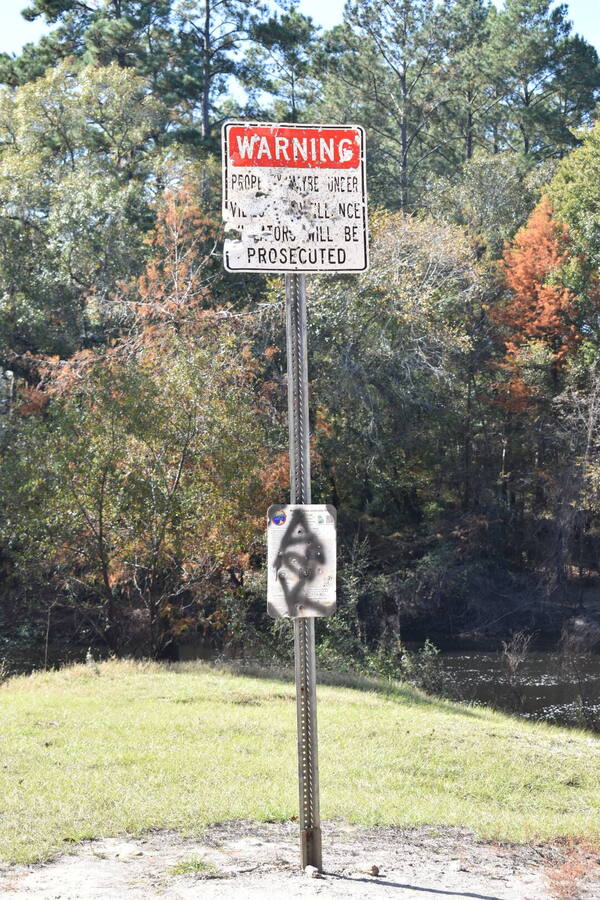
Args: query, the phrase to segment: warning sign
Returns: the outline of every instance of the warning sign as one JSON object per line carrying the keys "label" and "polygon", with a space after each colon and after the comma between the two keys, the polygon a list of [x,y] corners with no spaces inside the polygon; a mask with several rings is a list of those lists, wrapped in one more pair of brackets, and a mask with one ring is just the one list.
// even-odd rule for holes
{"label": "warning sign", "polygon": [[368,238],[364,131],[360,126],[232,123],[223,125],[223,216],[225,227],[224,264],[228,271],[304,272],[335,271],[364,271],[368,265]]}
{"label": "warning sign", "polygon": [[268,572],[267,593],[268,613],[273,617],[306,617],[332,615],[336,606],[336,512],[334,507],[329,505],[292,505],[270,506],[267,516]]}

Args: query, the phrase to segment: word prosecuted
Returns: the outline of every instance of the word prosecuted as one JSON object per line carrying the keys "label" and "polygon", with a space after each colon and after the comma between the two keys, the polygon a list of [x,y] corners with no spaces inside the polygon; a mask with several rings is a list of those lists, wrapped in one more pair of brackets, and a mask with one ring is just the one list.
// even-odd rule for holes
{"label": "word prosecuted", "polygon": [[232,271],[362,271],[367,268],[367,220],[365,178],[364,131],[356,126],[319,126],[228,123],[223,128],[224,171],[223,186],[223,212],[226,235],[224,250],[225,266]]}

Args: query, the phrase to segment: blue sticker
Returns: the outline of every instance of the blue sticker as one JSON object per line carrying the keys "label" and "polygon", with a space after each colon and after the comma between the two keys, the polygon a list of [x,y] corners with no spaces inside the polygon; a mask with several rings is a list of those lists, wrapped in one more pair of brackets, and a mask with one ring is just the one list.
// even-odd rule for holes
{"label": "blue sticker", "polygon": [[286,515],[284,511],[279,511],[273,515],[272,520],[275,525],[283,525],[286,521]]}

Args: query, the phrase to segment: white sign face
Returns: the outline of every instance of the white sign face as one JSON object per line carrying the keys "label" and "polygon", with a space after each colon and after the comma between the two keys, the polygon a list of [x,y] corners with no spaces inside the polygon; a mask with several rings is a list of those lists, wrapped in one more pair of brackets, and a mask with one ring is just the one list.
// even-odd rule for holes
{"label": "white sign face", "polygon": [[224,265],[230,271],[297,272],[363,272],[368,266],[368,237],[364,130],[358,126],[233,123],[223,125],[223,216],[225,228]]}
{"label": "white sign face", "polygon": [[336,512],[334,507],[329,505],[274,505],[269,508],[267,518],[268,570],[267,595],[268,614],[273,617],[309,617],[332,615],[336,606]]}

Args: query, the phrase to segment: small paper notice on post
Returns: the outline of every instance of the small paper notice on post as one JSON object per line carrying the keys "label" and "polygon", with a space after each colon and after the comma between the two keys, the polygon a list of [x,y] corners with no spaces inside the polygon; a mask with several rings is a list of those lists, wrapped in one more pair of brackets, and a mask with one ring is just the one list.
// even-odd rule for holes
{"label": "small paper notice on post", "polygon": [[267,590],[268,613],[272,617],[318,617],[331,615],[336,609],[336,509],[330,505],[291,505],[271,505],[267,514],[268,575]]}

